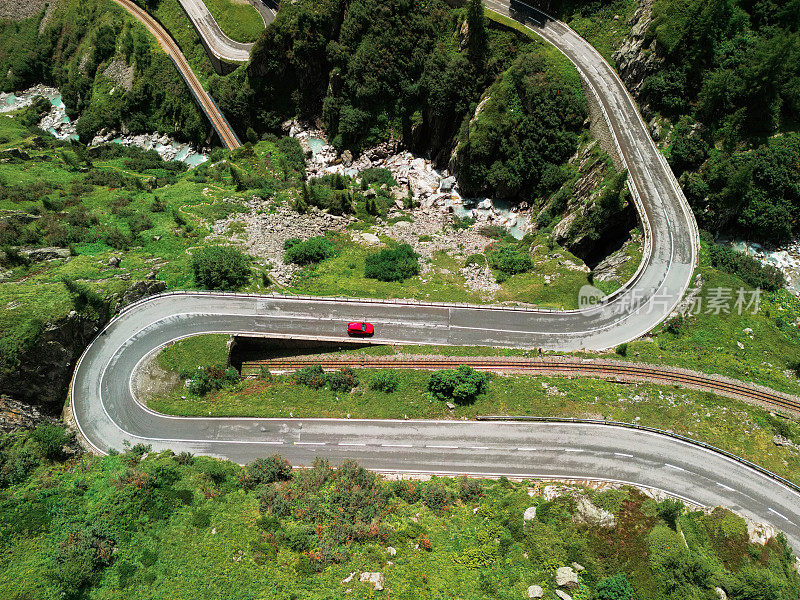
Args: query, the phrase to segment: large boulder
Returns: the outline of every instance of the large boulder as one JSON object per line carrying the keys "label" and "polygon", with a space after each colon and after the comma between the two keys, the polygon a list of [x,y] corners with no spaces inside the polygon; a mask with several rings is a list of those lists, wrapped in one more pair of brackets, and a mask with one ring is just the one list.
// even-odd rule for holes
{"label": "large boulder", "polygon": [[576,589],[579,585],[577,574],[572,567],[565,567],[557,568],[556,577],[556,583],[558,587],[564,587],[568,589]]}
{"label": "large boulder", "polygon": [[383,573],[379,572],[362,572],[359,579],[362,582],[367,582],[372,584],[375,591],[381,591],[384,589],[384,585],[385,581]]}
{"label": "large boulder", "polygon": [[542,598],[544,594],[544,591],[542,587],[537,585],[532,585],[527,589],[528,598],[531,599]]}
{"label": "large boulder", "polygon": [[577,524],[610,529],[616,526],[616,517],[611,513],[594,505],[588,497],[581,495],[576,499],[576,511],[573,517],[573,521]]}
{"label": "large boulder", "polygon": [[527,508],[524,512],[523,519],[523,523],[526,524],[531,521],[532,521],[536,518],[537,508],[536,506],[532,506]]}

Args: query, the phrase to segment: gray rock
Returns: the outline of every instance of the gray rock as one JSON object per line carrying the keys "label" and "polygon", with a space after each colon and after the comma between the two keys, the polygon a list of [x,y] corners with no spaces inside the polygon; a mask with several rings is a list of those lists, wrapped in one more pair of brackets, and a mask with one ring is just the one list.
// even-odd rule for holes
{"label": "gray rock", "polygon": [[577,573],[573,569],[572,567],[561,567],[557,569],[556,576],[556,585],[559,587],[564,587],[568,589],[575,589],[579,586]]}
{"label": "gray rock", "polygon": [[383,591],[385,582],[384,574],[380,572],[365,572],[360,575],[359,581],[363,582],[367,582],[372,584],[375,591]]}
{"label": "gray rock", "polygon": [[342,165],[347,168],[351,166],[353,162],[353,154],[348,150],[344,150],[341,155]]}
{"label": "gray rock", "polygon": [[573,517],[573,521],[577,524],[581,524],[610,529],[616,526],[616,517],[611,513],[594,505],[588,497],[581,495],[577,498],[576,511]]}
{"label": "gray rock", "polygon": [[149,280],[147,281],[137,281],[125,292],[120,300],[118,309],[142,299],[165,291],[167,286],[165,281]]}
{"label": "gray rock", "polygon": [[450,176],[440,180],[439,188],[439,192],[451,192],[456,182],[455,176]]}
{"label": "gray rock", "polygon": [[727,600],[727,597],[728,598],[726,593],[723,589],[719,587],[715,587],[714,590],[717,595],[719,598],[719,600]]}
{"label": "gray rock", "polygon": [[109,266],[115,268],[119,267],[121,262],[121,258],[117,256],[113,256],[109,258],[108,263]]}
{"label": "gray rock", "polygon": [[43,248],[29,248],[21,249],[19,253],[25,255],[33,261],[43,261],[69,258],[71,255],[69,248],[49,247],[45,247]]}
{"label": "gray rock", "polygon": [[448,409],[453,410],[455,409],[455,405],[453,403],[449,402],[447,402],[446,405]]}
{"label": "gray rock", "polygon": [[374,189],[370,188],[363,192],[364,197],[367,198],[374,198],[378,195],[377,194]]}
{"label": "gray rock", "polygon": [[576,562],[572,562],[572,568],[577,572],[581,572],[585,570],[585,567],[580,564]]}
{"label": "gray rock", "polygon": [[561,590],[556,590],[555,593],[561,600],[572,600],[571,596],[565,592]]}
{"label": "gray rock", "polygon": [[371,245],[377,245],[381,243],[380,239],[377,235],[365,232],[360,235],[361,239],[365,242]]}
{"label": "gray rock", "polygon": [[527,589],[528,598],[533,599],[538,598],[542,598],[544,594],[543,587],[536,585],[532,585]]}
{"label": "gray rock", "polygon": [[390,546],[391,547],[387,547],[387,553],[391,556],[396,556],[397,552],[395,548]]}
{"label": "gray rock", "polygon": [[537,511],[537,507],[533,506],[527,508],[524,512],[523,518],[523,522],[526,523],[535,519]]}

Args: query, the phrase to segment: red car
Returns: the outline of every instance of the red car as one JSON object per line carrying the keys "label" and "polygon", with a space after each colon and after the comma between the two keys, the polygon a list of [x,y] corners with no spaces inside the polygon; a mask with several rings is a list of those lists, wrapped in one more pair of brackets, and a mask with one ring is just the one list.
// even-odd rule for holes
{"label": "red car", "polygon": [[354,336],[372,336],[374,333],[374,328],[372,324],[364,322],[350,322],[347,327],[347,331],[349,335]]}

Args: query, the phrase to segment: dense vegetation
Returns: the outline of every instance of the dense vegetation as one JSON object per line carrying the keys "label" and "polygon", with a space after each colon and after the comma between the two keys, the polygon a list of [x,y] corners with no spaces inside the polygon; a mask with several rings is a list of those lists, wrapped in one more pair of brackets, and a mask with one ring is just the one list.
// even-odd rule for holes
{"label": "dense vegetation", "polygon": [[[43,23],[43,13],[20,22],[0,22],[0,91],[16,91],[41,82],[60,89],[70,119],[81,117],[77,125],[79,135],[84,142],[90,141],[96,132],[103,128],[120,129],[124,126],[133,133],[163,132],[181,139],[201,143],[209,136],[210,127],[179,74],[165,53],[157,49],[148,31],[118,6],[103,0],[58,2]],[[117,71],[131,67],[133,75],[130,87],[112,79],[109,67],[112,63]]]}
{"label": "dense vegetation", "polygon": [[[245,467],[187,453],[154,452],[141,444],[109,457],[65,455],[64,444],[70,441],[59,428],[44,428],[0,438],[0,571],[0,596],[13,599],[102,598],[123,594],[127,598],[226,597],[233,588],[239,598],[384,598],[525,597],[528,585],[541,585],[553,599],[555,569],[578,561],[583,567],[573,598],[612,598],[611,590],[632,588],[635,597],[656,600],[715,597],[711,586],[720,585],[733,600],[760,598],[786,600],[795,597],[799,580],[782,537],[762,547],[748,543],[744,520],[720,508],[709,515],[684,510],[680,503],[660,504],[629,488],[601,491],[566,489],[561,496],[546,502],[537,483],[434,478],[430,481],[387,481],[349,461],[335,469],[324,460],[316,460],[311,468],[293,472],[286,461],[276,456],[253,461]],[[576,501],[583,497],[615,515],[616,526],[610,530],[575,523]],[[385,592],[373,593],[371,584],[359,581],[361,572],[383,572]],[[524,523],[522,514],[531,505],[537,508],[536,517]],[[341,583],[354,571],[355,579]]]}
{"label": "dense vegetation", "polygon": [[[249,66],[225,78],[213,78],[211,88],[220,105],[238,129],[275,130],[283,120],[297,115],[310,119],[321,118],[334,147],[355,152],[390,138],[401,139],[409,146],[432,156],[441,166],[447,163],[456,140],[462,149],[454,167],[464,190],[469,194],[484,192],[501,197],[532,199],[559,187],[564,178],[559,168],[574,152],[586,109],[576,72],[562,57],[543,44],[513,32],[488,26],[479,0],[471,0],[464,8],[454,10],[442,1],[414,2],[363,0],[303,1],[284,6],[255,46]],[[475,124],[469,124],[484,91],[501,75],[501,79],[486,92],[487,101]]]}
{"label": "dense vegetation", "polygon": [[191,265],[195,281],[200,287],[210,290],[234,291],[243,287],[249,282],[251,275],[250,259],[235,247],[227,246],[210,246],[201,249],[193,254]]}
{"label": "dense vegetation", "polygon": [[690,200],[702,226],[714,232],[729,230],[767,242],[784,242],[797,232],[795,224],[800,213],[800,139],[796,132],[800,118],[800,3],[766,0],[657,0],[653,8],[654,20],[647,35],[656,40],[659,68],[648,76],[642,87],[643,100],[675,122],[670,159]]}

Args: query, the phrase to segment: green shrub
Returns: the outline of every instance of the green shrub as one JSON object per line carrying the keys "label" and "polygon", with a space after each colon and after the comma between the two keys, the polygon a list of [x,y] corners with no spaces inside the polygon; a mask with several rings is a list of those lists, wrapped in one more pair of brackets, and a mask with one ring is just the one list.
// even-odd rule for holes
{"label": "green shrub", "polygon": [[373,375],[369,383],[370,389],[387,393],[392,393],[399,387],[399,378],[396,373],[389,371],[382,371]]}
{"label": "green shrub", "polygon": [[211,392],[230,387],[234,385],[240,381],[241,377],[239,373],[233,366],[226,369],[218,366],[208,366],[199,368],[192,375],[191,382],[188,389],[193,394],[199,396],[203,396]]}
{"label": "green shrub", "polygon": [[252,489],[260,485],[269,484],[278,481],[286,481],[292,479],[292,467],[286,459],[278,455],[273,455],[266,458],[260,458],[246,465],[239,475],[240,483],[244,489]]}
{"label": "green shrub", "polygon": [[459,485],[459,497],[462,502],[473,502],[484,495],[482,482],[478,479],[470,478],[465,475],[461,479]]}
{"label": "green shrub", "polygon": [[236,290],[247,284],[251,275],[250,259],[238,249],[228,246],[211,246],[196,251],[192,257],[191,266],[196,284],[205,289],[227,291]]}
{"label": "green shrub", "polygon": [[619,355],[624,357],[627,356],[628,344],[626,343],[622,343],[615,348],[615,353]]}
{"label": "green shrub", "polygon": [[31,437],[37,445],[42,456],[49,460],[61,460],[64,456],[63,447],[71,441],[72,435],[68,434],[64,428],[53,425],[49,425],[43,424],[36,427],[31,433]]}
{"label": "green shrub", "polygon": [[725,272],[738,276],[746,283],[752,287],[770,291],[778,290],[786,284],[785,277],[782,271],[773,265],[764,265],[756,259],[745,254],[736,251],[731,248],[717,244],[713,244],[708,248],[712,266]]}
{"label": "green shrub", "polygon": [[339,392],[349,392],[360,383],[357,375],[353,369],[349,367],[344,367],[338,371],[331,373],[328,378],[328,383],[331,389],[331,390]]}
{"label": "green shrub", "polygon": [[419,274],[420,270],[418,256],[409,244],[404,244],[391,248],[385,249],[366,257],[364,277],[385,281],[401,281]]}
{"label": "green shrub", "polygon": [[287,263],[293,263],[302,266],[322,261],[335,255],[335,249],[329,240],[323,237],[317,236],[304,241],[297,240],[296,238],[287,239],[284,246],[286,250],[284,260]]}
{"label": "green shrub", "polygon": [[595,595],[596,600],[634,600],[633,590],[624,573],[620,573],[606,578],[600,581],[596,588]]}
{"label": "green shrub", "polygon": [[495,244],[486,255],[491,267],[509,276],[529,271],[533,269],[533,262],[529,252],[525,249],[521,249],[514,245],[508,244]]}
{"label": "green shrub", "polygon": [[428,385],[428,390],[437,398],[441,400],[452,400],[458,404],[466,404],[474,402],[478,395],[486,393],[488,384],[488,375],[477,371],[466,365],[461,365],[454,369],[448,369],[436,371],[431,375]]}
{"label": "green shrub", "polygon": [[361,171],[360,176],[362,183],[362,189],[366,189],[364,185],[365,183],[368,187],[370,184],[385,185],[388,187],[396,186],[397,184],[390,170],[383,168],[369,168]]}
{"label": "green shrub", "polygon": [[327,381],[327,377],[323,369],[320,365],[312,365],[298,370],[294,374],[293,379],[295,383],[316,389],[320,389],[326,385]]}
{"label": "green shrub", "polygon": [[423,489],[423,501],[426,506],[435,512],[442,512],[452,500],[452,496],[449,490],[441,483],[433,481],[425,485]]}
{"label": "green shrub", "polygon": [[671,529],[676,530],[678,518],[680,517],[684,509],[684,505],[682,501],[675,499],[667,498],[659,503],[658,508],[658,516],[664,520],[668,524]]}

